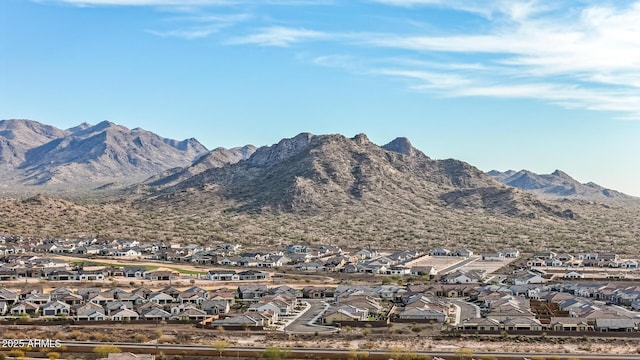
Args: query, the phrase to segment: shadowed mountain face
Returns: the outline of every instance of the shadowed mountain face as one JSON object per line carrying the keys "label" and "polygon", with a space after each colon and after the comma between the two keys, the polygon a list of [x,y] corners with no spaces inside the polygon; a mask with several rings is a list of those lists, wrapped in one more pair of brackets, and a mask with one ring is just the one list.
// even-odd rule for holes
{"label": "shadowed mountain face", "polygon": [[258,149],[252,145],[247,145],[245,146],[228,149],[221,147],[216,148],[207,154],[202,156],[189,167],[191,169],[198,169],[193,172],[202,172],[198,170],[204,171],[211,168],[217,168],[222,167],[228,164],[234,164],[242,160],[246,160]]}
{"label": "shadowed mountain face", "polygon": [[29,120],[2,120],[0,123],[0,165],[7,165],[11,167],[20,165],[25,159],[25,154],[29,150],[47,143],[55,139],[68,135],[68,132],[54,127]]}
{"label": "shadowed mountain face", "polygon": [[517,172],[513,170],[508,170],[504,172],[501,172],[496,170],[492,170],[486,173],[491,176],[497,180],[501,182],[505,182],[503,180],[511,176]]}
{"label": "shadowed mountain face", "polygon": [[10,157],[1,157],[2,163],[16,174],[15,178],[17,183],[32,185],[95,183],[114,181],[129,183],[139,181],[152,175],[170,168],[187,166],[195,159],[208,151],[195,139],[180,141],[164,138],[142,129],[130,129],[105,121],[93,126],[85,123],[67,130],[62,130],[32,121],[24,120],[8,120],[0,122],[0,144],[8,144],[6,148],[16,149]]}
{"label": "shadowed mountain face", "polygon": [[[289,139],[284,139],[272,146],[259,148],[247,160],[222,167],[210,168],[180,182],[157,180],[156,184],[176,183],[170,186],[150,187],[149,197],[143,202],[173,202],[222,208],[232,212],[318,214],[336,212],[371,212],[389,215],[413,209],[417,211],[434,213],[456,209],[473,209],[487,213],[504,214],[517,217],[562,216],[560,209],[540,202],[530,195],[505,186],[471,165],[457,160],[432,160],[411,145],[407,139],[399,138],[382,147],[371,143],[363,133],[350,139],[340,135],[314,135],[303,133]],[[494,200],[494,194],[501,194]]]}
{"label": "shadowed mountain face", "polygon": [[190,166],[183,168],[174,168],[151,177],[143,183],[158,188],[171,186],[175,185],[209,169],[225,167],[225,165],[234,164],[247,159],[256,151],[256,147],[252,145],[245,145],[247,146],[228,149],[221,147],[215,149],[199,158]]}
{"label": "shadowed mountain face", "polygon": [[538,174],[525,170],[517,171],[509,170],[505,172],[501,172],[494,170],[487,173],[491,176],[507,185],[521,189],[535,194],[558,198],[572,198],[595,201],[612,200],[634,200],[635,198],[613,190],[607,189],[592,182],[584,184],[580,183],[564,172],[557,170],[550,174]]}

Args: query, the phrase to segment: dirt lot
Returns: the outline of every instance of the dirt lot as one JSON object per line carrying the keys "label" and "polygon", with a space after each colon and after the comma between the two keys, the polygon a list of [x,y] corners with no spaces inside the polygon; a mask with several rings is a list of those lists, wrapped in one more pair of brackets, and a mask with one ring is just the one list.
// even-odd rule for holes
{"label": "dirt lot", "polygon": [[458,257],[452,256],[430,256],[426,255],[410,262],[405,265],[408,266],[430,266],[439,271],[443,269],[447,268],[461,262],[465,260],[465,258]]}
{"label": "dirt lot", "polygon": [[462,270],[484,270],[488,275],[495,272],[517,259],[515,257],[510,259],[505,259],[501,261],[484,261],[480,259],[468,264],[461,267]]}

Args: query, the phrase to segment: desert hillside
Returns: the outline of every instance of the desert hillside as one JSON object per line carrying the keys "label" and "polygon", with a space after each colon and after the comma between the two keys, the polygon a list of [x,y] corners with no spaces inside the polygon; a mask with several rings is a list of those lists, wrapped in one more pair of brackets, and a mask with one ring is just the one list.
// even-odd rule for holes
{"label": "desert hillside", "polygon": [[315,135],[304,133],[269,146],[235,151],[235,155],[221,151],[192,165],[118,191],[69,196],[64,200],[52,195],[29,195],[0,198],[0,217],[8,220],[0,223],[0,233],[43,237],[54,236],[77,237],[139,238],[145,240],[180,240],[186,242],[234,241],[250,246],[265,246],[297,242],[335,244],[352,247],[399,248],[468,247],[478,251],[507,247],[516,247],[523,250],[611,250],[630,252],[637,247],[640,236],[640,207],[574,199],[555,200],[538,196],[501,183],[468,163],[452,159],[435,161],[413,147],[407,139],[399,138],[384,146],[373,144],[363,134],[350,138],[340,135]]}

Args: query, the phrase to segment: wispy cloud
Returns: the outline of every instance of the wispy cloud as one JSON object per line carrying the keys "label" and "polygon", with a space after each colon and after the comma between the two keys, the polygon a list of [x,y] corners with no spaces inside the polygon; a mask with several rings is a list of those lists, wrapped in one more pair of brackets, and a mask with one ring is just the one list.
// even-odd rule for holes
{"label": "wispy cloud", "polygon": [[166,37],[175,37],[187,39],[194,39],[207,37],[224,29],[238,24],[239,23],[247,21],[252,18],[252,14],[239,14],[217,15],[206,14],[208,15],[189,16],[170,19],[172,23],[179,22],[189,24],[179,28],[168,30],[147,30],[147,32],[157,36]]}
{"label": "wispy cloud", "polygon": [[196,6],[229,5],[236,4],[239,2],[232,0],[49,0],[52,2],[66,3],[81,6],[103,6],[107,5],[114,6],[181,6],[179,7],[188,6]]}
{"label": "wispy cloud", "polygon": [[71,4],[81,6],[152,6],[159,7],[163,6],[188,7],[215,6],[242,5],[269,5],[292,6],[327,5],[334,2],[331,0],[32,0],[39,2],[55,2]]}
{"label": "wispy cloud", "polygon": [[[174,8],[191,7],[200,9],[216,6],[231,6],[233,10],[249,14],[187,19],[168,29],[147,30],[157,36],[197,39],[220,33],[220,41],[227,45],[250,45],[287,48],[296,45],[305,45],[305,52],[313,64],[361,74],[401,79],[413,90],[448,96],[482,96],[500,98],[523,98],[538,99],[566,107],[617,112],[624,118],[640,118],[640,49],[640,2],[598,2],[594,0],[563,2],[542,0],[363,0],[376,5],[372,11],[377,16],[389,9],[396,20],[411,22],[426,10],[446,10],[446,15],[465,23],[452,26],[421,18],[427,27],[377,27],[354,12],[353,22],[341,22],[339,28],[327,22],[331,13],[345,7],[344,2],[327,0],[35,0],[66,3],[84,6],[95,5],[150,6]],[[293,10],[284,15],[270,12],[269,6],[309,6],[333,4],[334,8],[323,13],[324,19],[316,21]]]}
{"label": "wispy cloud", "polygon": [[554,8],[551,4],[536,0],[495,0],[491,1],[481,0],[370,0],[377,3],[393,6],[412,8],[427,6],[433,6],[467,12],[477,14],[489,18],[497,16],[505,16],[512,20],[519,21],[528,18],[533,15]]}
{"label": "wispy cloud", "polygon": [[410,80],[409,88],[416,91],[425,91],[447,97],[484,97],[512,99],[536,99],[546,101],[567,108],[584,109],[598,111],[611,111],[625,113],[619,118],[640,120],[640,94],[634,89],[608,89],[591,88],[575,84],[527,81],[520,83],[508,82],[500,80],[493,81],[481,78],[468,77],[460,74],[414,70],[386,69],[378,69],[371,72],[375,74]]}
{"label": "wispy cloud", "polygon": [[329,33],[305,29],[303,28],[291,28],[279,26],[274,26],[263,29],[257,33],[242,37],[235,38],[228,41],[229,44],[253,44],[263,46],[267,46],[286,47],[292,44],[305,41],[329,39],[335,36]]}
{"label": "wispy cloud", "polygon": [[[488,30],[480,34],[462,33],[447,35],[386,34],[362,37],[362,43],[373,48],[386,48],[412,52],[419,59],[397,64],[397,68],[387,68],[373,73],[411,80],[411,89],[439,92],[446,96],[479,96],[509,98],[528,98],[548,101],[561,106],[593,110],[620,112],[622,118],[640,119],[640,39],[640,2],[620,6],[584,5],[580,8],[566,8],[562,11],[537,1],[505,3],[497,0],[487,13],[500,13],[504,18],[500,21],[490,20]],[[476,12],[474,0],[468,2],[428,0],[377,0],[377,2],[395,6],[441,6],[463,11]],[[470,67],[455,69],[448,65],[451,60],[463,63],[470,60],[477,64],[478,59],[483,59],[477,68]],[[444,62],[439,54],[447,55]]]}
{"label": "wispy cloud", "polygon": [[417,84],[412,86],[412,88],[417,90],[434,89],[438,90],[457,89],[470,85],[472,82],[468,79],[462,76],[455,74],[450,74],[439,72],[435,72],[412,70],[386,69],[380,69],[373,71],[376,74],[397,77],[410,78],[408,79],[418,80]]}
{"label": "wispy cloud", "polygon": [[169,30],[162,31],[158,30],[147,30],[148,33],[158,36],[163,37],[174,37],[188,39],[195,39],[207,37],[214,33],[218,32],[221,28],[215,25],[211,25],[209,26],[198,26],[181,29]]}

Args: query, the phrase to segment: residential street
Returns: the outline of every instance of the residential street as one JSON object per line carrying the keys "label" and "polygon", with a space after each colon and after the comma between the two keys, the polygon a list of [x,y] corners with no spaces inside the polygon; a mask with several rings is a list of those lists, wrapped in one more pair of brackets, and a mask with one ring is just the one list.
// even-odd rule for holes
{"label": "residential street", "polygon": [[310,325],[310,323],[321,315],[325,310],[325,304],[323,300],[305,299],[311,306],[306,312],[287,326],[285,328],[285,332],[296,333],[330,333],[338,331],[333,327],[322,326],[318,325]]}
{"label": "residential street", "polygon": [[441,269],[438,273],[444,275],[446,274],[454,271],[468,264],[479,260],[481,258],[477,257],[471,257],[445,268]]}
{"label": "residential street", "polygon": [[460,308],[459,317],[456,322],[457,325],[462,322],[466,319],[472,319],[480,317],[480,309],[477,305],[471,304],[467,302],[462,299],[450,299],[450,301]]}

